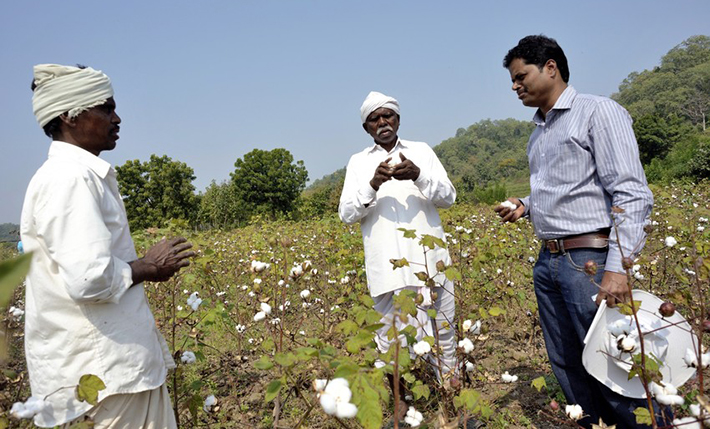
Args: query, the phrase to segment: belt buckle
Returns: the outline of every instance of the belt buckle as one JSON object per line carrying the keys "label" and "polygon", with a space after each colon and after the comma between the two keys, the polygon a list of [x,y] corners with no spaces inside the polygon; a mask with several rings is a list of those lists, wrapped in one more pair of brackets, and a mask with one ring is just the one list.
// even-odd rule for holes
{"label": "belt buckle", "polygon": [[561,239],[553,239],[551,240],[547,240],[547,246],[548,250],[552,253],[564,253],[564,247],[563,240]]}

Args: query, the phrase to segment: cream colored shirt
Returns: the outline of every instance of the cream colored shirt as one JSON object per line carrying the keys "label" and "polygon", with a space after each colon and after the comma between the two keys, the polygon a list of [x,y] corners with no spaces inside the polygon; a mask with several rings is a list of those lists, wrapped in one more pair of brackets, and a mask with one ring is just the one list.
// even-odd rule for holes
{"label": "cream colored shirt", "polygon": [[75,400],[73,388],[83,374],[95,374],[108,386],[99,394],[99,400],[113,394],[142,392],[161,386],[164,382],[168,368],[175,367],[167,345],[157,329],[141,283],[132,287],[132,274],[129,262],[137,259],[124,208],[117,185],[116,173],[109,163],[78,147],[64,142],[54,141],[51,145],[48,159],[36,173],[29,184],[22,212],[21,233],[26,252],[34,252],[26,290],[25,349],[32,394],[39,397],[50,395],[47,400],[50,405],[34,419],[39,427],[51,427],[72,420],[90,409],[91,405]]}
{"label": "cream colored shirt", "polygon": [[[346,176],[339,206],[340,219],[349,224],[360,222],[363,238],[368,284],[372,297],[408,286],[424,286],[423,282],[416,278],[415,273],[423,271],[424,253],[418,239],[405,238],[399,228],[414,229],[420,238],[424,233],[444,239],[444,234],[437,208],[448,208],[455,202],[456,192],[437,156],[426,143],[400,140],[389,153],[376,144],[351,157],[347,167]],[[401,181],[393,179],[382,184],[377,192],[369,184],[379,163],[391,157],[393,162],[400,163],[400,152],[420,169],[420,174],[416,181]],[[436,272],[436,262],[440,260],[449,265],[450,259],[447,249],[437,248],[427,253],[427,263],[431,273]],[[412,265],[393,270],[390,259],[406,258]],[[442,274],[434,279],[442,285],[446,279]]]}

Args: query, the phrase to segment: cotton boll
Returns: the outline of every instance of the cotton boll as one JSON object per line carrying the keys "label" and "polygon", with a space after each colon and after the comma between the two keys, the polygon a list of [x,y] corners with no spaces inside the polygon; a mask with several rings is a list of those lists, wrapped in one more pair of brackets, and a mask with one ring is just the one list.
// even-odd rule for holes
{"label": "cotton boll", "polygon": [[256,323],[257,322],[264,320],[266,316],[266,313],[262,311],[260,311],[256,313],[253,319]]}
{"label": "cotton boll", "polygon": [[196,357],[194,353],[190,351],[186,351],[182,353],[181,358],[181,362],[188,364],[194,363],[196,361]]}
{"label": "cotton boll", "polygon": [[349,403],[338,403],[336,409],[336,414],[335,412],[336,417],[341,418],[354,418],[357,414],[358,410],[355,404]]}
{"label": "cotton boll", "polygon": [[421,341],[415,344],[414,343],[413,349],[415,353],[419,356],[423,356],[431,351],[431,347],[429,343],[425,341]]}
{"label": "cotton boll", "polygon": [[677,240],[673,237],[671,236],[669,236],[665,238],[664,242],[667,247],[672,247],[676,245],[677,244]]}
{"label": "cotton boll", "polygon": [[512,383],[517,381],[518,380],[518,376],[516,375],[510,375],[508,371],[507,371],[501,375],[502,380],[507,383]]}
{"label": "cotton boll", "polygon": [[481,326],[482,324],[480,320],[477,320],[471,327],[469,330],[470,333],[474,335],[479,335],[481,330]]}
{"label": "cotton boll", "polygon": [[501,201],[500,205],[505,208],[507,208],[510,210],[516,210],[518,206],[512,202],[507,200],[502,202]]}
{"label": "cotton boll", "polygon": [[583,410],[581,406],[576,404],[572,405],[566,405],[565,412],[567,416],[573,420],[577,421],[583,417]]}
{"label": "cotton boll", "polygon": [[206,398],[205,398],[203,406],[203,410],[206,412],[210,412],[212,407],[217,403],[217,401],[214,395],[210,395]]}
{"label": "cotton boll", "polygon": [[466,338],[464,338],[464,339],[458,342],[458,347],[462,348],[464,352],[464,353],[468,354],[472,352],[474,348],[474,346],[470,339]]}
{"label": "cotton boll", "polygon": [[261,311],[263,311],[266,315],[271,314],[272,309],[271,306],[266,303],[262,302],[260,305]]}

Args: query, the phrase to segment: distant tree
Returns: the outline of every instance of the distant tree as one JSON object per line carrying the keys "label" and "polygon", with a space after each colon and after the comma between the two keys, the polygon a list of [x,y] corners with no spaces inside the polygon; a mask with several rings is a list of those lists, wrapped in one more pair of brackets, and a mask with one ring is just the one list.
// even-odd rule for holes
{"label": "distant tree", "polygon": [[10,223],[4,223],[0,225],[0,242],[16,242],[20,240],[20,226],[16,224]]}
{"label": "distant tree", "polygon": [[692,128],[676,115],[670,115],[667,117],[663,117],[656,114],[647,114],[641,116],[634,121],[633,127],[638,143],[641,161],[644,165],[648,164],[655,158],[663,159],[683,134],[692,133]]}
{"label": "distant tree", "polygon": [[293,157],[288,150],[280,148],[269,151],[255,149],[235,162],[235,170],[231,175],[231,184],[237,197],[246,204],[253,213],[262,213],[269,214],[273,217],[292,211],[295,207],[300,194],[304,189],[309,175],[302,161],[293,162]]}
{"label": "distant tree", "polygon": [[227,228],[242,226],[249,220],[250,212],[245,202],[240,199],[230,181],[217,184],[214,180],[207,188],[201,198],[198,216],[198,223],[203,227]]}
{"label": "distant tree", "polygon": [[190,221],[195,221],[199,204],[199,197],[194,193],[195,189],[192,182],[195,178],[193,169],[179,161],[173,161],[170,157],[151,155],[150,161],[129,160],[123,165],[116,168],[120,191],[125,205],[130,227],[134,229],[164,226],[170,219],[180,219]]}

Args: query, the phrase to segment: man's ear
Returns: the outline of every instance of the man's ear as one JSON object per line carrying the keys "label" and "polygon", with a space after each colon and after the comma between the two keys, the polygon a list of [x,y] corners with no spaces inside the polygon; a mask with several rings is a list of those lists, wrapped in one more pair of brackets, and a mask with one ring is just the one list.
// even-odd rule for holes
{"label": "man's ear", "polygon": [[547,72],[550,77],[554,78],[558,75],[559,71],[557,67],[556,61],[552,59],[548,59],[544,66],[545,71]]}
{"label": "man's ear", "polygon": [[67,112],[66,112],[59,115],[60,121],[61,119],[62,124],[68,127],[72,127],[72,128],[76,126],[76,117],[70,117]]}
{"label": "man's ear", "polygon": [[362,126],[363,128],[366,132],[367,133],[369,134],[369,131],[368,131],[366,123],[363,123]]}

